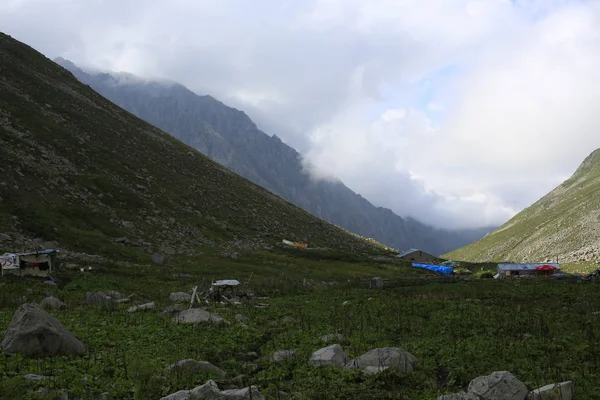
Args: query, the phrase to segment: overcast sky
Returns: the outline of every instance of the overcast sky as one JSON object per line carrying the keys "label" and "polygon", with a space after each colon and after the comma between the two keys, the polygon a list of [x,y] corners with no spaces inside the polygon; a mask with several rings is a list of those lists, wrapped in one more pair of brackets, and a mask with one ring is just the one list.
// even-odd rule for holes
{"label": "overcast sky", "polygon": [[475,227],[502,223],[567,178],[590,152],[600,146],[600,0],[110,0],[1,0],[0,5],[0,29],[51,57],[61,56],[83,65],[179,81],[198,93],[212,95],[247,112],[267,134],[275,134],[304,154],[307,170],[320,179],[336,176],[373,203],[440,227]]}

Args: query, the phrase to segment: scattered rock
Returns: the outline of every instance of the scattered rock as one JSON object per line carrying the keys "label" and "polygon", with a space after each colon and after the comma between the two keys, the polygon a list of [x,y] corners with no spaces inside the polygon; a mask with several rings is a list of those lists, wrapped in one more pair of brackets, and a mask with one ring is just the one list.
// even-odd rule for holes
{"label": "scattered rock", "polygon": [[32,304],[24,304],[16,311],[3,339],[1,346],[6,353],[22,353],[31,356],[53,356],[83,354],[85,351],[83,344],[77,339],[65,328],[63,324],[39,306]]}
{"label": "scattered rock", "polygon": [[349,301],[345,301],[341,304],[344,306],[352,305],[351,304],[351,302]]}
{"label": "scattered rock", "polygon": [[40,302],[40,305],[43,309],[48,310],[64,309],[66,308],[66,304],[57,298],[50,296],[45,298]]}
{"label": "scattered rock", "polygon": [[158,315],[162,316],[173,316],[180,312],[185,310],[186,306],[184,304],[178,303],[177,304],[173,304],[168,306],[163,312]]}
{"label": "scattered rock", "polygon": [[156,253],[152,255],[152,262],[158,264],[163,264],[165,260],[165,255],[163,254]]}
{"label": "scattered rock", "polygon": [[320,340],[324,342],[339,341],[343,341],[346,339],[345,338],[342,334],[336,333],[334,334],[330,334],[324,335],[320,337]]}
{"label": "scattered rock", "polygon": [[191,294],[190,294],[183,292],[176,292],[170,294],[169,299],[173,302],[189,302],[192,298]]}
{"label": "scattered rock", "polygon": [[116,303],[119,304],[125,304],[131,302],[131,299],[127,298],[124,298],[116,300]]}
{"label": "scattered rock", "polygon": [[12,240],[10,236],[6,234],[2,233],[0,233],[0,241],[10,241]]}
{"label": "scattered rock", "polygon": [[567,381],[559,383],[547,385],[543,387],[534,390],[527,395],[527,400],[571,400],[573,397],[574,389],[574,385],[572,381]]}
{"label": "scattered rock", "polygon": [[86,295],[86,303],[90,305],[104,305],[109,304],[113,302],[113,299],[105,293],[103,292],[87,292]]}
{"label": "scattered rock", "polygon": [[279,391],[277,395],[277,398],[280,399],[284,399],[288,397],[289,397],[288,393],[287,393],[283,391]]}
{"label": "scattered rock", "polygon": [[23,377],[25,381],[39,381],[47,379],[49,379],[49,377],[48,376],[33,374],[28,374]]}
{"label": "scattered rock", "polygon": [[400,374],[412,372],[419,361],[411,354],[399,348],[376,348],[362,355],[347,363],[344,367],[346,369],[359,369],[364,370],[368,367],[373,367],[368,369],[367,373],[373,373],[376,371],[372,368],[380,369],[377,372],[381,371],[390,367],[395,368]]}
{"label": "scattered rock", "polygon": [[279,350],[275,352],[271,355],[269,359],[274,362],[279,362],[291,360],[291,359],[295,358],[296,354],[296,350],[292,349],[288,349],[290,350]]}
{"label": "scattered rock", "polygon": [[370,288],[373,289],[379,289],[383,288],[383,279],[380,277],[375,277],[370,280]]}
{"label": "scattered rock", "polygon": [[436,400],[480,400],[482,399],[478,396],[471,393],[460,392],[460,393],[439,396]]}
{"label": "scattered rock", "polygon": [[129,307],[127,311],[131,313],[132,312],[145,311],[150,310],[154,310],[155,308],[155,302],[152,302],[144,304],[141,305]]}
{"label": "scattered rock", "polygon": [[239,322],[248,322],[249,320],[249,318],[241,314],[236,314],[234,317],[235,320]]}
{"label": "scattered rock", "polygon": [[527,387],[511,373],[507,371],[496,371],[489,375],[477,377],[471,381],[468,387],[468,392],[477,395],[483,400],[503,400],[513,399],[517,400],[525,399],[528,393]]}
{"label": "scattered rock", "polygon": [[178,373],[197,374],[201,373],[206,374],[213,374],[217,376],[221,379],[224,379],[227,373],[209,362],[205,361],[199,361],[191,359],[184,359],[186,360],[181,360],[165,368],[165,371],[173,373]]}
{"label": "scattered rock", "polygon": [[112,291],[107,291],[106,294],[107,295],[113,299],[116,300],[120,300],[125,298],[125,296],[120,293],[121,292],[110,290]]}
{"label": "scattered rock", "polygon": [[349,358],[343,350],[340,345],[336,344],[329,346],[318,350],[313,353],[310,359],[310,364],[314,366],[331,365],[339,367],[342,367],[349,362]]}
{"label": "scattered rock", "polygon": [[220,391],[217,385],[213,380],[209,380],[204,384],[189,391],[182,390],[160,399],[162,400],[264,400],[264,398],[258,390],[256,386],[252,386],[249,388],[239,389],[235,389]]}
{"label": "scattered rock", "polygon": [[290,316],[287,316],[282,319],[283,324],[284,323],[297,323],[298,321],[294,318]]}
{"label": "scattered rock", "polygon": [[176,322],[187,323],[193,323],[204,324],[208,323],[221,324],[224,319],[216,315],[212,314],[207,311],[195,308],[185,310],[178,313],[174,318]]}

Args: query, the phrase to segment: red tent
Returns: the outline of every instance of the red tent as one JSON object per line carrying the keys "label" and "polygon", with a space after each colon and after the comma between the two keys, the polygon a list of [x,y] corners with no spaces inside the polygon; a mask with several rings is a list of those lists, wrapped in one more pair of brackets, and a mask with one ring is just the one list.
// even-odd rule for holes
{"label": "red tent", "polygon": [[549,265],[541,265],[536,267],[536,270],[541,271],[549,271],[556,270],[557,268],[553,266]]}

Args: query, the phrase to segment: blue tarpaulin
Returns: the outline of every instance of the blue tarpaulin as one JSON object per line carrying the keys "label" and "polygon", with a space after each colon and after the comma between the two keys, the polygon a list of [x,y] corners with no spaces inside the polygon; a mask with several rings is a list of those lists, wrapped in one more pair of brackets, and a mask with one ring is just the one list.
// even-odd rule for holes
{"label": "blue tarpaulin", "polygon": [[413,263],[412,266],[414,267],[427,269],[433,271],[440,273],[444,275],[451,275],[453,271],[453,268],[451,267],[436,265]]}

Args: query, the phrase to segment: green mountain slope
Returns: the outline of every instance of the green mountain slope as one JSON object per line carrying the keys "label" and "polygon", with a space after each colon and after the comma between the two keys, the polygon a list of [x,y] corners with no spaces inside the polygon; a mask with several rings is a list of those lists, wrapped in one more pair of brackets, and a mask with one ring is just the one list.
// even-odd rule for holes
{"label": "green mountain slope", "polygon": [[600,259],[600,149],[590,154],[571,177],[534,204],[521,212],[497,230],[489,234],[479,241],[445,255],[445,257],[461,260],[478,261],[494,261],[503,260],[535,262],[558,258],[562,262],[580,262]]}
{"label": "green mountain slope", "polygon": [[133,257],[167,248],[183,253],[202,245],[224,246],[234,241],[247,240],[275,243],[285,239],[306,241],[312,245],[352,250],[372,249],[374,244],[319,219],[292,204],[231,172],[195,150],[113,104],[79,81],[69,72],[29,47],[0,33],[0,234],[0,250],[13,250],[19,246],[29,246],[47,240],[67,249],[102,254],[120,253]]}
{"label": "green mountain slope", "polygon": [[256,125],[243,111],[229,107],[209,95],[199,96],[180,84],[145,80],[129,74],[86,72],[68,60],[57,58],[55,62],[72,72],[77,78],[114,103],[196,149],[236,173],[301,207],[314,215],[359,235],[373,238],[380,242],[398,249],[419,248],[437,255],[453,250],[479,239],[494,228],[456,230],[436,229],[413,219],[400,217],[387,208],[377,207],[338,180],[314,180],[305,171],[299,153],[279,139],[276,135],[270,136],[259,129]]}

